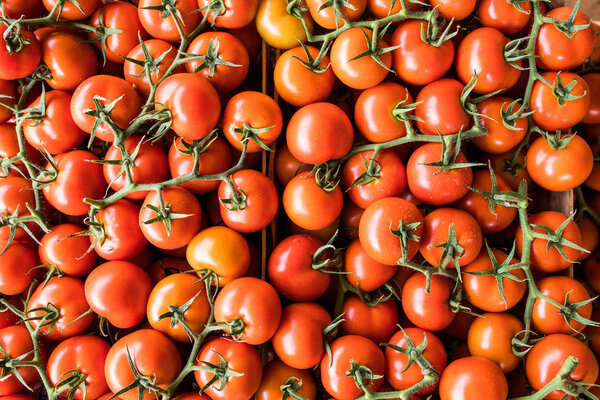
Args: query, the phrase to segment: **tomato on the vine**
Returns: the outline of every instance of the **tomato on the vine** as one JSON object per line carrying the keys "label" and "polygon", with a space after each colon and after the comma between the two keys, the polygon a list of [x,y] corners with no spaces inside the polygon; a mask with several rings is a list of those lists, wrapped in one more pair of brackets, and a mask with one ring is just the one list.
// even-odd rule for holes
{"label": "tomato on the vine", "polygon": [[162,11],[153,7],[159,7],[163,5],[162,0],[139,0],[138,9],[138,14],[139,20],[145,31],[155,38],[175,43],[181,41],[179,26],[183,34],[189,35],[193,32],[200,22],[202,18],[202,14],[198,11],[198,5],[197,0],[180,0],[170,1],[168,15]]}
{"label": "tomato on the vine", "polygon": [[101,232],[95,234],[93,227],[89,240],[94,246],[94,250],[98,255],[106,260],[125,260],[130,259],[138,255],[148,243],[141,230],[138,221],[138,217],[140,210],[139,206],[135,203],[129,200],[121,199],[99,211],[95,215],[95,222],[101,225]]}
{"label": "tomato on the vine", "polygon": [[88,251],[90,246],[89,240],[84,236],[73,236],[85,230],[85,228],[75,224],[61,224],[54,227],[51,232],[44,235],[40,241],[41,245],[38,248],[38,252],[41,263],[54,266],[64,273],[71,276],[80,277],[87,275],[93,268],[96,264],[97,256],[95,252]]}
{"label": "tomato on the vine", "polygon": [[450,325],[454,319],[456,315],[452,310],[449,303],[452,290],[453,282],[449,279],[440,275],[432,275],[430,279],[429,290],[427,290],[427,282],[428,278],[422,273],[415,273],[405,282],[402,292],[402,307],[408,319],[419,328],[431,331],[439,331],[444,329]]}
{"label": "tomato on the vine", "polygon": [[449,364],[442,374],[439,388],[441,400],[469,399],[478,399],[485,398],[491,400],[505,400],[508,395],[508,384],[505,376],[500,368],[493,362],[485,358],[479,357],[468,357],[461,358]]}

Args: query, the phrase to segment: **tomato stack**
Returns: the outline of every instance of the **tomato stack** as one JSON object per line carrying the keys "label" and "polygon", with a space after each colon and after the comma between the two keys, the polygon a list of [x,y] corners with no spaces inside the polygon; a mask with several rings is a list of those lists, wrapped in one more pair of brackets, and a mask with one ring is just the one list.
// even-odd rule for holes
{"label": "tomato stack", "polygon": [[597,398],[600,311],[595,306],[600,287],[600,173],[597,165],[600,134],[600,31],[577,4],[557,6],[541,0],[117,0],[2,0],[0,6],[0,369],[0,400],[114,399],[209,400],[332,399],[473,400]]}

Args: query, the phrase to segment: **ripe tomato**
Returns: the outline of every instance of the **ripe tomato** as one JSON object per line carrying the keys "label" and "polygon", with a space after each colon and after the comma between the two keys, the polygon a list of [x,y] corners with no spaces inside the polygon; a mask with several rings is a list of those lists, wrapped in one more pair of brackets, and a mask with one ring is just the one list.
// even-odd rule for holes
{"label": "ripe tomato", "polygon": [[207,80],[198,75],[190,73],[179,73],[170,76],[161,82],[156,91],[156,110],[165,107],[171,111],[172,121],[171,127],[177,135],[188,141],[201,139],[209,134],[218,123],[221,106],[217,92]]}
{"label": "ripe tomato", "polygon": [[288,124],[286,135],[288,148],[292,155],[301,162],[309,164],[318,164],[343,157],[350,151],[354,138],[353,130],[351,121],[341,108],[331,103],[312,103],[301,108],[293,114]]}
{"label": "ripe tomato", "polygon": [[138,115],[142,105],[141,99],[131,84],[123,79],[114,76],[106,75],[97,75],[89,78],[82,82],[76,89],[71,100],[71,112],[74,122],[84,131],[88,133],[93,134],[99,139],[110,142],[114,141],[114,134],[109,126],[103,122],[94,130],[96,119],[94,116],[85,114],[85,110],[97,110],[94,102],[94,98],[102,98],[99,102],[105,107],[116,101],[116,103],[108,115],[118,127],[124,129],[128,128],[133,119]]}
{"label": "ripe tomato", "polygon": [[518,318],[509,313],[486,313],[474,320],[469,329],[468,338],[469,351],[472,356],[483,357],[496,363],[502,370],[505,374],[514,371],[522,360],[518,357],[513,353],[511,341],[515,335],[524,330],[524,325]]}
{"label": "ripe tomato", "polygon": [[[8,159],[15,157],[19,154],[20,150],[18,136],[16,132],[14,123],[0,123],[0,157]],[[41,154],[37,151],[27,142],[25,142],[25,150],[29,157],[30,161],[38,165],[41,164]],[[26,173],[23,163],[19,161],[15,161],[12,165],[17,168],[22,173]],[[0,177],[4,178],[5,176],[3,169],[0,167]],[[9,175],[15,175],[10,169],[9,169]],[[30,189],[32,184],[28,183]],[[4,229],[0,228],[0,232]],[[31,198],[34,198],[32,194]],[[3,210],[4,213],[7,210]]]}
{"label": "ripe tomato", "polygon": [[[563,245],[563,249],[566,259],[560,254],[558,249],[554,247],[548,248],[548,240],[539,238],[535,238],[532,243],[530,259],[531,263],[531,267],[535,270],[547,273],[556,272],[568,268],[571,264],[579,259],[580,251],[576,249]],[[538,225],[545,226],[555,231],[567,220],[567,216],[561,213],[554,211],[545,211],[529,216],[530,225]],[[570,221],[566,226],[562,232],[562,238],[571,242],[579,246],[581,245],[581,233],[577,225],[574,221]],[[520,225],[515,233],[517,254],[520,256],[523,251],[523,237]],[[545,233],[542,229],[536,228],[532,228],[534,232],[541,233]]]}
{"label": "ripe tomato", "polygon": [[0,79],[7,80],[13,80],[20,79],[32,74],[37,68],[42,58],[41,45],[32,32],[25,30],[21,30],[20,33],[23,44],[19,51],[9,50],[10,46],[7,43],[7,38],[14,36],[14,27],[12,32],[7,32],[8,26],[3,24],[0,27],[0,46],[3,50],[0,54]]}
{"label": "ripe tomato", "polygon": [[272,339],[273,348],[278,357],[286,364],[293,368],[302,369],[306,369],[314,367],[320,362],[325,352],[323,330],[332,322],[329,313],[321,306],[315,303],[293,303],[283,309],[281,321]]}
{"label": "ripe tomato", "polygon": [[418,104],[415,110],[415,117],[420,118],[416,122],[417,127],[420,132],[427,135],[448,135],[467,130],[472,126],[471,118],[462,105],[460,101],[460,97],[464,87],[459,81],[453,79],[445,78],[433,82],[421,89],[416,99]]}
{"label": "ripe tomato", "polygon": [[[304,42],[308,41],[305,29],[301,20],[295,16],[288,13],[287,8],[288,4],[286,0],[263,0],[259,2],[255,20],[258,32],[264,41],[274,48],[286,50],[297,46],[299,41]],[[310,34],[313,31],[314,23],[308,12],[303,12],[302,17]],[[300,5],[301,9],[306,9],[306,0],[301,0]]]}
{"label": "ripe tomato", "polygon": [[[284,52],[276,61],[273,73],[274,85],[277,92],[283,100],[296,107],[302,107],[308,104],[325,101],[329,96],[334,86],[335,78],[333,71],[329,68],[330,62],[329,56],[325,55],[317,67],[322,69],[318,71],[313,71],[304,64],[310,62],[302,46],[298,46]],[[317,58],[319,53],[318,49],[312,46],[305,46],[308,52],[313,60]]]}
{"label": "ripe tomato", "polygon": [[383,343],[390,339],[397,329],[399,317],[398,308],[394,299],[389,299],[374,306],[371,306],[363,302],[360,297],[354,294],[346,294],[343,301],[342,307],[343,321],[340,325],[341,332],[345,335],[359,335],[367,338],[376,343]]}
{"label": "ripe tomato", "polygon": [[187,62],[186,67],[187,71],[191,73],[196,73],[205,78],[220,92],[228,92],[233,90],[240,86],[248,74],[249,66],[249,56],[246,48],[240,40],[232,34],[225,32],[205,32],[196,37],[187,48],[186,52],[195,55],[206,55],[206,59]]}
{"label": "ripe tomato", "polygon": [[176,0],[169,4],[176,9],[176,16],[172,14],[165,18],[162,12],[151,8],[163,5],[162,0],[140,0],[138,6],[138,16],[142,26],[153,38],[160,39],[174,43],[181,41],[181,36],[174,18],[177,18],[181,27],[183,34],[188,35],[197,27],[202,18],[201,12],[197,12],[198,4],[196,0]]}
{"label": "ripe tomato", "polygon": [[205,343],[199,353],[196,362],[197,366],[205,366],[204,362],[219,366],[224,358],[228,369],[236,372],[240,375],[227,377],[223,383],[219,379],[213,381],[217,376],[212,372],[196,370],[194,374],[197,384],[203,388],[207,386],[204,392],[214,400],[241,400],[250,399],[259,387],[262,376],[262,364],[257,350],[252,346],[246,343],[237,342],[223,338],[215,338]]}
{"label": "ripe tomato", "polygon": [[[480,149],[489,154],[499,154],[507,152],[517,146],[523,139],[527,130],[528,122],[526,117],[521,117],[512,121],[508,121],[503,117],[503,113],[507,113],[510,105],[514,103],[513,111],[519,110],[522,105],[518,102],[516,103],[510,98],[502,96],[493,96],[477,104],[477,112],[481,115],[479,119],[482,125],[487,131],[486,135],[477,137],[473,139],[473,143]],[[504,123],[504,120],[513,127],[509,129]]]}
{"label": "ripe tomato", "polygon": [[[402,3],[397,1],[391,0],[367,0],[367,5],[368,9],[377,19],[381,19],[386,17],[392,15],[396,14],[403,10]],[[411,1],[407,1],[406,6],[408,11],[416,11],[420,9],[422,5]]]}
{"label": "ripe tomato", "polygon": [[584,119],[590,106],[590,90],[588,85],[583,78],[573,73],[567,72],[545,72],[541,76],[552,85],[557,86],[560,73],[560,78],[563,87],[567,87],[575,82],[569,93],[576,98],[562,102],[558,100],[556,89],[539,80],[534,83],[531,98],[531,108],[536,111],[532,116],[533,120],[540,128],[551,131],[569,129]]}
{"label": "ripe tomato", "polygon": [[75,236],[69,237],[85,230],[85,228],[75,224],[61,224],[54,227],[51,232],[44,235],[41,240],[38,249],[39,258],[42,264],[48,264],[57,267],[62,272],[70,276],[81,277],[87,275],[93,268],[96,264],[97,256],[95,252],[87,252],[90,246],[89,240],[84,236]]}
{"label": "ripe tomato", "polygon": [[441,376],[439,389],[441,400],[468,399],[478,399],[485,398],[491,400],[505,400],[508,395],[508,384],[506,378],[499,367],[493,362],[485,358],[479,357],[466,357],[457,360],[448,365]]}
{"label": "ripe tomato", "polygon": [[[387,343],[401,348],[408,349],[407,338],[411,341],[416,348],[426,341],[427,345],[421,355],[429,362],[431,366],[438,374],[442,374],[447,364],[447,355],[443,344],[439,338],[434,334],[419,328],[411,327],[401,331],[397,331]],[[390,347],[386,347],[385,351],[386,365],[386,381],[396,390],[405,390],[420,382],[424,377],[422,369],[404,354]],[[417,394],[425,396],[433,392],[437,386],[437,382],[420,390]]]}
{"label": "ripe tomato", "polygon": [[304,229],[313,230],[317,230],[322,229],[333,223],[340,214],[343,206],[343,195],[339,185],[330,191],[326,191],[318,185],[314,176],[308,172],[304,172],[294,177],[286,186],[283,193],[283,204],[285,212],[292,222]]}
{"label": "ripe tomato", "polygon": [[[222,4],[226,8],[223,12],[216,15],[214,11],[209,11],[208,21],[218,27],[232,29],[237,29],[242,28],[249,24],[254,19],[258,5],[258,0],[224,0]],[[211,4],[210,0],[198,0],[198,6],[202,11],[202,16],[206,15],[207,10],[202,10]]]}
{"label": "ripe tomato", "polygon": [[62,9],[59,15],[58,11],[54,16],[64,20],[80,20],[88,17],[100,6],[101,0],[77,0],[77,4],[70,2],[61,3],[61,0],[43,0],[44,6],[49,13],[59,2]]}
{"label": "ripe tomato", "polygon": [[[420,212],[414,204],[401,198],[387,198],[376,201],[367,208],[360,219],[359,230],[360,243],[367,255],[377,262],[387,265],[397,265],[401,259],[409,260],[413,258],[418,251],[419,243],[423,228],[423,218]],[[401,240],[403,233],[408,237],[405,251],[402,247]],[[399,230],[404,225],[406,232],[394,233],[393,230]],[[408,230],[412,224],[416,225]]]}
{"label": "ripe tomato", "polygon": [[302,163],[292,156],[286,144],[277,149],[275,161],[275,174],[279,182],[282,186],[286,186],[293,177],[300,173],[312,170],[312,165]]}
{"label": "ripe tomato", "polygon": [[41,40],[43,58],[42,60],[50,70],[52,79],[45,81],[54,89],[59,90],[63,90],[72,92],[82,82],[95,74],[98,70],[98,59],[93,47],[80,36],[71,32],[58,30],[51,33]]}
{"label": "ripe tomato", "polygon": [[[590,349],[583,343],[571,336],[560,334],[552,334],[535,343],[527,355],[525,366],[527,378],[534,390],[539,390],[547,384],[556,376],[569,356],[575,356],[578,360],[578,364],[574,371],[569,375],[568,379],[574,381],[590,383],[595,382],[598,375],[598,362]],[[545,399],[554,400],[561,400],[566,394],[561,390],[556,390],[547,395]]]}
{"label": "ripe tomato", "polygon": [[199,282],[196,276],[183,273],[177,273],[166,277],[155,285],[150,294],[147,305],[147,318],[152,328],[162,332],[178,342],[190,342],[190,338],[181,324],[172,316],[165,318],[160,317],[165,314],[171,312],[171,307],[181,307],[193,298],[195,299],[186,310],[181,313],[185,322],[195,334],[199,334],[204,328],[209,318],[210,306],[207,295],[204,289],[204,282]]}
{"label": "ripe tomato", "polygon": [[[26,205],[34,208],[36,203],[31,181],[21,176],[11,176],[9,170],[9,176],[0,178],[0,215],[4,217],[10,215],[27,216],[31,214]],[[28,241],[30,238],[29,234],[21,227],[17,227],[14,237],[18,240]],[[0,229],[0,240],[7,241],[10,237],[10,226],[2,226]],[[26,224],[30,230],[35,233],[41,232],[39,227],[36,223]],[[14,130],[9,133],[14,135],[16,140],[16,135]],[[24,172],[23,166],[21,166],[19,171]]]}
{"label": "ripe tomato", "polygon": [[[344,400],[357,398],[363,395],[363,390],[356,385],[353,377],[346,373],[352,368],[352,362],[360,366],[368,368],[374,375],[384,376],[385,368],[385,359],[383,353],[375,343],[365,337],[354,335],[346,335],[338,338],[331,343],[331,359],[329,354],[325,354],[320,364],[321,382],[329,394],[337,398]],[[374,379],[370,379],[368,374],[362,374],[363,384],[372,392],[378,391],[383,382],[383,378]]]}
{"label": "ripe tomato", "polygon": [[146,315],[146,304],[152,288],[152,284],[149,275],[141,268],[130,261],[109,261],[95,268],[88,276],[85,281],[85,298],[94,312],[105,319],[118,328],[131,328],[143,320]]}
{"label": "ripe tomato", "polygon": [[525,181],[526,183],[530,183],[531,179],[525,167],[525,152],[521,151],[520,150],[513,167],[512,161],[515,155],[516,149],[512,150],[498,155],[490,155],[488,159],[496,175],[502,177],[510,186],[514,190],[518,190],[521,181]]}
{"label": "ripe tomato", "polygon": [[531,19],[532,11],[532,4],[527,1],[518,3],[520,10],[513,4],[508,3],[504,0],[480,0],[477,10],[477,16],[481,24],[484,26],[495,28],[505,35],[512,35],[520,32],[528,25]]}
{"label": "ripe tomato", "polygon": [[[5,96],[1,99],[7,104],[12,105],[16,104],[19,99],[19,95],[16,82],[11,80],[0,80],[0,95]],[[13,116],[13,111],[3,106],[0,106],[0,122],[3,122],[9,119]],[[5,126],[4,124],[1,126]]]}
{"label": "ripe tomato", "polygon": [[375,290],[391,279],[395,274],[398,269],[394,266],[381,264],[370,257],[363,248],[359,240],[355,240],[348,247],[344,253],[343,269],[346,274],[345,276],[349,284],[365,292],[370,292]]}
{"label": "ripe tomato", "polygon": [[589,252],[587,253],[582,251],[579,260],[584,260],[588,258],[593,255],[598,246],[600,242],[600,233],[597,224],[589,216],[585,216],[579,221],[578,226],[582,234],[582,242],[581,246]]}
{"label": "ripe tomato", "polygon": [[90,236],[90,242],[95,243],[94,250],[99,256],[107,260],[125,260],[133,258],[141,252],[147,244],[147,241],[143,234],[138,222],[139,206],[135,203],[127,200],[121,199],[96,213],[95,216],[96,221],[102,225],[103,229],[100,237]]}
{"label": "ripe tomato", "polygon": [[599,102],[600,94],[600,73],[589,73],[582,76],[588,85],[590,89],[590,97],[591,103],[586,115],[582,121],[582,123],[587,124],[596,124],[600,123],[600,100]]}
{"label": "ripe tomato", "polygon": [[[543,69],[555,71],[563,71],[570,70],[580,65],[591,56],[594,47],[595,35],[591,23],[590,18],[582,12],[578,10],[572,22],[573,26],[581,27],[588,26],[583,29],[578,29],[572,33],[565,33],[561,31],[551,22],[545,22],[541,27],[537,36],[535,52],[537,65]],[[546,13],[545,17],[563,22],[569,20],[574,8],[568,7],[558,7]]]}
{"label": "ripe tomato", "polygon": [[[12,310],[7,307],[3,307],[3,310],[0,311],[0,329],[2,329],[10,326],[14,326],[20,323],[21,318],[15,314]],[[24,307],[23,303],[20,298],[14,296],[6,297],[6,301],[11,305],[17,308],[18,310],[23,311]]]}
{"label": "ripe tomato", "polygon": [[[9,358],[15,358],[25,356],[22,361],[29,361],[33,359],[33,343],[30,335],[26,327],[22,325],[17,325],[0,329],[0,346]],[[4,396],[16,393],[25,388],[15,375],[9,372],[5,378],[0,381],[0,395]],[[34,367],[21,366],[16,369],[25,382],[29,385],[33,384],[39,380],[39,376]]]}
{"label": "ripe tomato", "polygon": [[[110,349],[107,356],[104,370],[107,382],[111,391],[116,393],[131,384],[135,379],[128,360],[129,356],[139,373],[143,376],[153,380],[153,384],[164,389],[176,378],[181,368],[181,361],[180,354],[176,346],[167,336],[153,329],[141,329],[120,338]],[[135,400],[139,397],[150,398],[158,396],[158,394],[147,389],[140,395],[139,390],[135,388],[119,395],[122,400]]]}
{"label": "ripe tomato", "polygon": [[281,387],[286,384],[291,380],[293,384],[300,384],[299,388],[294,392],[298,395],[308,400],[315,400],[317,391],[314,379],[311,374],[307,371],[293,368],[288,366],[278,359],[275,359],[264,366],[261,383],[255,395],[255,400],[280,400],[283,394]]}
{"label": "ripe tomato", "polygon": [[[341,15],[337,14],[331,4],[326,5],[327,1],[325,0],[307,0],[306,2],[311,16],[315,22],[323,28],[332,30],[344,25],[345,23]],[[340,8],[342,14],[350,21],[355,21],[359,19],[365,11],[367,0],[348,0],[345,5],[343,2]]]}
{"label": "ripe tomato", "polygon": [[[54,277],[38,287],[31,296],[27,305],[27,314],[34,329],[41,325],[41,318],[48,314],[36,308],[48,308],[51,316],[54,311],[56,315],[55,323],[49,324],[47,319],[41,326],[40,332],[46,339],[59,341],[71,337],[79,335],[86,331],[94,319],[94,314],[89,312],[90,307],[87,302],[84,291],[84,285],[82,281],[72,277],[65,276],[61,277]],[[40,319],[32,319],[37,317]]]}
{"label": "ripe tomato", "polygon": [[[473,177],[471,167],[454,168],[446,171],[440,171],[440,167],[428,165],[426,164],[438,162],[442,159],[442,143],[427,143],[416,149],[409,158],[406,168],[408,185],[411,193],[419,200],[426,203],[434,205],[445,205],[456,201],[463,197],[469,191],[468,186],[471,185]],[[468,162],[461,150],[455,160],[455,164],[463,164]]]}
{"label": "ripe tomato", "polygon": [[453,283],[447,278],[440,275],[433,275],[431,278],[429,292],[426,291],[426,276],[421,273],[415,273],[405,282],[402,292],[402,307],[408,319],[419,328],[431,331],[439,331],[444,329],[449,326],[454,319],[456,315],[451,309],[449,302]]}
{"label": "ripe tomato", "polygon": [[[232,280],[220,291],[215,300],[214,307],[215,320],[219,322],[229,322],[239,319],[243,321],[243,332],[239,336],[239,340],[254,345],[262,344],[271,339],[279,324],[281,317],[281,303],[277,292],[269,283],[253,277],[243,277]],[[227,328],[224,332],[231,332]]]}
{"label": "ripe tomato", "polygon": [[176,273],[188,273],[193,274],[194,271],[185,258],[169,257],[163,257],[153,262],[148,269],[148,274],[150,275],[153,285],[155,285],[166,277]]}
{"label": "ripe tomato", "polygon": [[[39,263],[35,250],[25,243],[14,240],[0,256],[0,293],[4,295],[17,295],[26,291],[35,277],[33,270]],[[2,239],[0,243],[2,250],[6,245],[6,239]]]}
{"label": "ripe tomato", "polygon": [[[85,393],[81,387],[76,388],[73,398],[77,400],[90,399],[95,399],[108,391],[108,386],[105,378],[104,371],[105,359],[110,349],[110,345],[98,336],[84,335],[69,338],[60,343],[51,353],[46,366],[46,371],[51,383],[55,385],[64,380],[74,376],[74,372],[84,375],[85,389]],[[70,396],[72,389],[63,393]]]}
{"label": "ripe tomato", "polygon": [[430,4],[432,8],[436,8],[440,13],[442,17],[448,20],[455,19],[453,20],[460,21],[465,19],[472,14],[475,9],[476,5],[476,0],[466,0],[458,2],[451,0],[429,0],[429,4]]}
{"label": "ripe tomato", "polygon": [[23,18],[34,18],[39,17],[43,9],[42,0],[34,0],[26,2],[23,2],[19,0],[4,0],[2,6],[0,10],[0,16],[16,19]]}

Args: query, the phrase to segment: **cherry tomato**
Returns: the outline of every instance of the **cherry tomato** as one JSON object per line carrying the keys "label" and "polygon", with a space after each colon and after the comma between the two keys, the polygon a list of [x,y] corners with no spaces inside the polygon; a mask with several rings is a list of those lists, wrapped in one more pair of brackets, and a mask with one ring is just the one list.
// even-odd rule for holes
{"label": "cherry tomato", "polygon": [[485,358],[479,357],[466,357],[457,360],[448,365],[441,376],[439,389],[441,400],[467,399],[472,400],[484,398],[491,400],[505,400],[508,395],[508,384],[506,378],[499,367],[493,362]]}
{"label": "cherry tomato", "polygon": [[[33,351],[33,343],[30,335],[26,327],[22,325],[17,325],[0,329],[0,346],[7,357],[16,358],[23,356],[23,361],[30,361],[34,358]],[[6,376],[0,383],[0,395],[4,396],[14,394],[25,388],[19,380],[14,374],[9,372]],[[34,367],[21,366],[16,368],[19,374],[27,385],[31,385],[39,380],[39,376]],[[5,358],[3,353],[3,359]]]}
{"label": "cherry tomato", "polygon": [[2,24],[0,27],[0,46],[3,50],[0,54],[0,79],[7,80],[13,80],[20,79],[32,74],[38,67],[42,57],[42,52],[40,43],[32,32],[25,30],[20,31],[22,46],[18,51],[14,50],[10,50],[11,48],[7,43],[7,38],[10,40],[16,34],[14,30],[7,32],[8,26]]}
{"label": "cherry tomato", "polygon": [[344,259],[343,268],[346,273],[345,277],[350,285],[366,292],[370,292],[375,290],[391,279],[395,275],[397,268],[393,266],[382,264],[374,260],[366,253],[359,240],[356,240],[349,245],[344,254]]}
{"label": "cherry tomato", "polygon": [[[301,20],[295,16],[288,13],[287,8],[288,4],[286,0],[262,0],[259,3],[256,15],[256,27],[260,35],[265,42],[274,48],[286,50],[297,46],[299,42],[307,42],[307,35],[305,29]],[[314,23],[308,12],[304,12],[302,16],[307,28],[308,32],[312,34]],[[306,0],[301,0],[300,5],[300,9],[306,9]]]}
{"label": "cherry tomato", "polygon": [[480,0],[477,10],[477,16],[481,24],[484,26],[495,28],[505,35],[512,35],[520,32],[528,25],[531,19],[532,11],[532,5],[529,1],[521,2],[517,5],[509,3],[503,0]]}
{"label": "cherry tomato", "polygon": [[444,329],[449,326],[454,319],[456,315],[451,309],[449,303],[452,287],[452,283],[448,278],[438,275],[431,276],[429,291],[426,290],[427,279],[425,275],[421,273],[415,273],[405,282],[402,292],[402,307],[408,319],[419,328],[431,331],[439,331]]}
{"label": "cherry tomato", "polygon": [[59,17],[64,20],[80,20],[88,17],[100,6],[101,0],[77,0],[77,4],[70,2],[61,3],[61,0],[43,0],[44,7],[50,12],[59,2],[59,10],[55,13],[55,17]]}
{"label": "cherry tomato", "polygon": [[[0,178],[0,211],[3,217],[11,215],[27,216],[31,214],[28,207],[35,208],[36,202],[31,181],[21,176],[11,176]],[[16,240],[28,240],[29,236],[23,228],[17,226],[15,234]],[[0,240],[7,241],[10,237],[10,226],[2,226],[0,229]],[[25,225],[33,232],[39,232],[39,228],[37,224],[33,223],[30,225]],[[14,131],[9,133],[16,135]]]}
{"label": "cherry tomato", "polygon": [[[0,95],[7,97],[2,97],[2,100],[6,103],[10,105],[15,105],[19,99],[19,95],[16,82],[9,80],[0,80]],[[3,106],[0,106],[0,122],[3,122],[9,119],[13,116],[13,111]]]}
{"label": "cherry tomato", "polygon": [[81,277],[86,275],[92,270],[96,263],[97,257],[95,252],[88,252],[90,245],[89,240],[84,236],[70,236],[80,233],[86,229],[76,224],[62,224],[54,227],[51,232],[44,235],[41,240],[38,249],[39,258],[42,264],[48,264],[57,267],[62,272],[70,276]]}
{"label": "cherry tomato", "polygon": [[[391,0],[367,0],[367,5],[368,9],[377,19],[381,19],[398,13],[403,10],[402,3],[397,1]],[[406,6],[408,11],[416,11],[420,9],[422,5],[418,3],[410,1],[406,1]]]}
{"label": "cherry tomato", "polygon": [[587,124],[596,124],[600,123],[600,101],[598,100],[600,96],[600,73],[589,73],[582,76],[582,77],[587,83],[590,90],[590,97],[591,103],[586,115],[582,121],[582,123]]}
{"label": "cherry tomato", "polygon": [[101,257],[107,260],[124,260],[133,258],[141,252],[147,244],[147,241],[143,234],[138,222],[138,216],[140,209],[137,204],[127,200],[121,199],[96,213],[95,218],[96,222],[102,225],[102,232],[98,235],[90,236],[90,240],[94,246],[95,252]]}
{"label": "cherry tomato", "polygon": [[584,260],[588,258],[593,255],[598,246],[600,242],[600,233],[596,224],[589,216],[585,216],[579,221],[578,226],[582,234],[582,242],[581,246],[588,251],[587,253],[582,251],[579,260]]}
{"label": "cherry tomato", "polygon": [[445,78],[433,82],[421,89],[416,99],[418,104],[415,110],[415,117],[419,118],[416,122],[418,130],[424,134],[429,135],[448,135],[468,130],[471,126],[471,118],[461,104],[460,97],[464,89],[463,84],[453,79]]}
{"label": "cherry tomato", "polygon": [[17,295],[26,291],[35,277],[33,270],[39,263],[35,250],[26,244],[15,240],[6,248],[6,238],[0,241],[1,249],[7,248],[0,255],[0,293],[7,295]]}
{"label": "cherry tomato", "polygon": [[175,18],[179,21],[183,34],[190,35],[197,26],[202,18],[202,14],[198,11],[198,5],[197,0],[175,0],[170,6],[176,9],[175,14],[164,16],[160,10],[150,8],[163,5],[162,0],[140,0],[138,6],[138,16],[142,26],[153,38],[164,40],[170,42],[179,42],[181,38]]}
{"label": "cherry tomato", "polygon": [[340,325],[341,332],[345,335],[359,335],[367,338],[376,343],[383,343],[390,339],[397,329],[399,311],[394,299],[389,299],[376,305],[371,306],[362,301],[359,296],[352,294],[346,294],[342,305],[343,321]]}
{"label": "cherry tomato", "polygon": [[[524,139],[528,125],[527,118],[523,117],[513,120],[509,120],[510,117],[504,117],[503,113],[509,113],[508,109],[513,105],[512,109],[515,113],[522,108],[520,102],[515,102],[510,98],[502,96],[493,96],[477,104],[477,112],[481,115],[479,119],[483,128],[487,129],[487,134],[483,136],[475,137],[472,142],[480,149],[489,154],[499,154],[507,152],[517,146]],[[505,126],[506,122],[510,127]]]}
{"label": "cherry tomato", "polygon": [[[225,9],[215,17],[215,11],[209,11],[208,21],[218,27],[232,29],[242,28],[248,25],[255,17],[258,5],[258,0],[226,0],[222,3]],[[210,0],[198,0],[198,6],[202,11],[202,16],[206,15],[206,10],[202,10],[211,4]]]}
{"label": "cherry tomato", "polygon": [[291,381],[292,384],[298,384],[301,386],[294,392],[298,395],[308,400],[315,400],[317,391],[314,379],[311,374],[307,371],[293,368],[288,366],[279,360],[275,359],[264,366],[261,383],[255,395],[255,400],[280,400],[282,397],[282,391],[281,386],[287,384]]}
{"label": "cherry tomato", "polygon": [[[335,11],[333,6],[325,0],[307,0],[306,2],[311,16],[317,24],[326,29],[332,30],[344,25],[345,23],[343,18]],[[340,6],[341,13],[348,21],[355,21],[359,19],[365,11],[367,0],[349,0]]]}

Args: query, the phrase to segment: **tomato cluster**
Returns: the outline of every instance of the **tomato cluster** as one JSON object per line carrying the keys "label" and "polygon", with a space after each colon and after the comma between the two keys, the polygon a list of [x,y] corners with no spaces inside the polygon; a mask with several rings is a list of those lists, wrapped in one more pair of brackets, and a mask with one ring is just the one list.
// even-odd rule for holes
{"label": "tomato cluster", "polygon": [[474,400],[598,398],[600,311],[595,301],[600,290],[600,175],[598,165],[600,127],[600,30],[578,7],[552,7],[543,0],[0,0],[0,400],[116,399],[207,400],[335,399]]}

